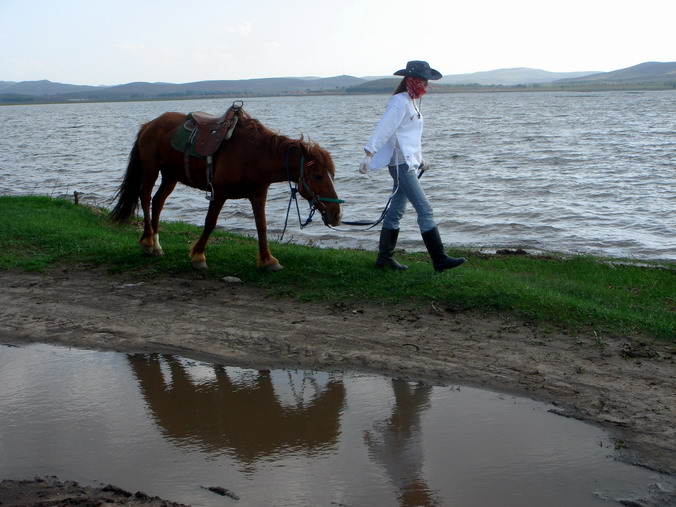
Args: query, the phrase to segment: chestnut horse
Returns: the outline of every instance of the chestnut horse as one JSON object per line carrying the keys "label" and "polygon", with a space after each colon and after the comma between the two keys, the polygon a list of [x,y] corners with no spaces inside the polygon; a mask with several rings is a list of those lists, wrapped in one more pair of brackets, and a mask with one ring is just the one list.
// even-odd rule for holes
{"label": "chestnut horse", "polygon": [[[275,271],[283,268],[271,254],[267,240],[267,225],[265,211],[268,188],[272,183],[286,181],[295,182],[301,195],[310,202],[311,208],[319,211],[326,225],[340,225],[341,209],[333,184],[335,169],[330,154],[315,143],[291,139],[273,132],[243,112],[237,122],[231,139],[224,142],[213,158],[213,175],[209,187],[205,159],[190,156],[187,169],[183,154],[171,146],[172,134],[186,122],[186,114],[167,112],[142,126],[130,154],[127,171],[115,197],[119,200],[108,217],[115,223],[127,223],[135,213],[140,203],[144,219],[144,230],[140,240],[142,251],[149,255],[162,255],[163,251],[159,241],[159,224],[162,207],[178,182],[196,188],[213,191],[201,236],[192,246],[190,253],[193,266],[198,269],[206,268],[205,248],[210,235],[216,226],[219,214],[227,199],[249,199],[253,210],[258,238],[257,266]],[[152,217],[151,212],[151,194],[160,171],[162,175],[160,186],[152,198]]]}

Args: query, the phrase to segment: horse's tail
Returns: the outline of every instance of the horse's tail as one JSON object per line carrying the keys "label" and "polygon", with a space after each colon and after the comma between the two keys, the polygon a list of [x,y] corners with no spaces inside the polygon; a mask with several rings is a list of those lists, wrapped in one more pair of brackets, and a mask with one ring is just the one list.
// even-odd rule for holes
{"label": "horse's tail", "polygon": [[138,209],[143,177],[142,163],[139,146],[139,139],[144,128],[142,127],[139,131],[135,142],[130,153],[128,166],[123,180],[117,192],[113,198],[118,200],[108,217],[111,222],[120,224],[129,222]]}

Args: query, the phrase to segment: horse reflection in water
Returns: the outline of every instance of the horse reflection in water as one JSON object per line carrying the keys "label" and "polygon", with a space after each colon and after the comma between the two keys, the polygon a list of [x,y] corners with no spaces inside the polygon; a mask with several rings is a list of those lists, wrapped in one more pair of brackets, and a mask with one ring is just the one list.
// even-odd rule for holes
{"label": "horse reflection in water", "polygon": [[[195,383],[181,361],[171,356],[145,355],[132,355],[129,359],[133,372],[138,380],[143,396],[157,423],[168,438],[181,443],[200,446],[206,452],[219,454],[227,450],[244,468],[244,472],[253,472],[255,463],[260,460],[274,458],[276,453],[302,451],[312,454],[324,451],[337,443],[340,431],[340,415],[345,404],[345,388],[341,381],[330,380],[324,389],[309,401],[293,407],[284,406],[275,392],[273,381],[268,371],[259,371],[253,381],[244,383],[233,382],[224,367],[214,366],[215,379]],[[165,380],[162,370],[162,363],[168,366],[171,374],[170,382]]]}
{"label": "horse reflection in water", "polygon": [[398,491],[398,498],[401,506],[432,506],[442,504],[427,484],[422,472],[422,465],[424,460],[420,422],[423,410],[430,407],[429,399],[432,388],[422,383],[410,384],[404,380],[392,379],[392,385],[395,401],[391,416],[387,419],[374,424],[373,430],[364,432],[364,437],[371,459],[381,465]]}

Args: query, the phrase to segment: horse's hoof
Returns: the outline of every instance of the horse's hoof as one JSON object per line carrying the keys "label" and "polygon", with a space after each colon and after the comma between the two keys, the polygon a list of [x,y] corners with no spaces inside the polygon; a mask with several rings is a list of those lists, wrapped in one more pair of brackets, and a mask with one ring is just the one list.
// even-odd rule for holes
{"label": "horse's hoof", "polygon": [[193,261],[192,264],[193,268],[198,270],[202,270],[207,269],[207,263],[204,261]]}
{"label": "horse's hoof", "polygon": [[283,269],[283,267],[280,263],[276,262],[278,263],[274,263],[267,266],[266,267],[267,270],[275,272]]}
{"label": "horse's hoof", "polygon": [[153,248],[149,246],[141,244],[141,249],[143,254],[147,256],[151,256],[156,255],[154,252]]}
{"label": "horse's hoof", "polygon": [[163,256],[164,254],[163,250],[161,248],[159,249],[153,249],[151,255],[154,256]]}

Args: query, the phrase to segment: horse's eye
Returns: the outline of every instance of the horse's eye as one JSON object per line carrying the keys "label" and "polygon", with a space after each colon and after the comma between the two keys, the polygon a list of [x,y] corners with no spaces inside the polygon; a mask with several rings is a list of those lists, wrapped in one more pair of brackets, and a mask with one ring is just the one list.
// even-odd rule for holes
{"label": "horse's eye", "polygon": [[318,181],[322,179],[324,177],[320,174],[315,174],[313,177],[313,179]]}

